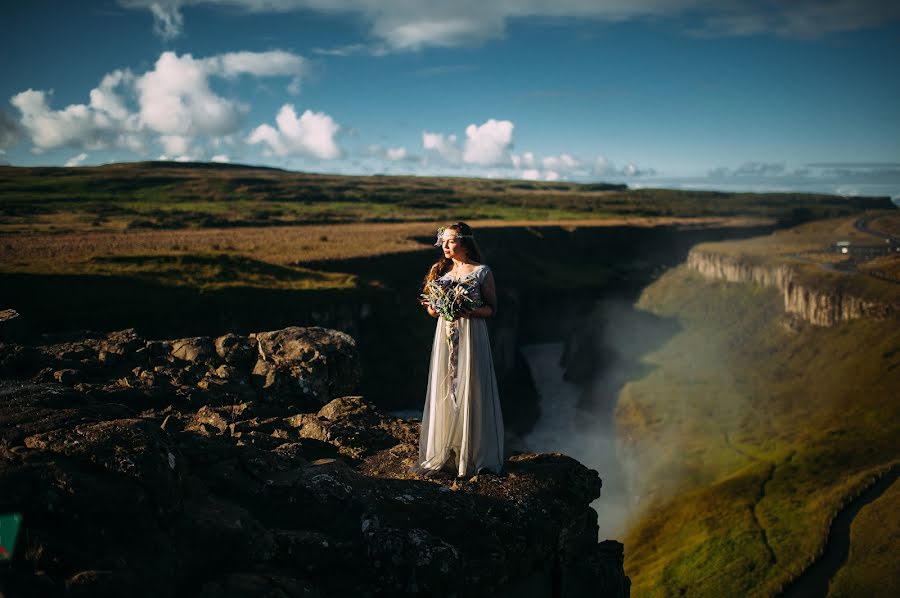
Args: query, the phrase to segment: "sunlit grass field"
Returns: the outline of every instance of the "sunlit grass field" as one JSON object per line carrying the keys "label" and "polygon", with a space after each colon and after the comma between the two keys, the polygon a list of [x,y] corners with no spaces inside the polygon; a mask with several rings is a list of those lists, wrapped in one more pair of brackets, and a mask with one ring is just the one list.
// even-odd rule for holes
{"label": "sunlit grass field", "polygon": [[826,195],[783,193],[762,194],[654,189],[629,189],[623,185],[599,183],[537,182],[516,180],[399,176],[346,176],[302,173],[239,165],[185,164],[145,162],[76,168],[0,167],[0,232],[118,230],[156,228],[171,229],[365,222],[451,221],[458,219],[545,220],[620,217],[729,217],[740,216],[796,221],[855,213],[867,207],[889,207],[889,199],[848,198]]}
{"label": "sunlit grass field", "polygon": [[[771,596],[803,570],[823,548],[830,522],[840,507],[900,457],[900,328],[896,320],[857,320],[826,329],[789,321],[782,315],[782,299],[778,291],[746,284],[709,281],[682,266],[669,272],[644,291],[638,306],[677,321],[681,330],[645,359],[653,371],[623,388],[616,418],[636,475],[633,481],[640,501],[626,537],[626,572],[632,576],[634,596]],[[861,522],[870,545],[892,544],[895,550],[887,555],[860,547],[841,575],[845,589],[850,579],[897,578],[896,539],[890,529]],[[897,521],[900,504],[881,501],[880,515]]]}

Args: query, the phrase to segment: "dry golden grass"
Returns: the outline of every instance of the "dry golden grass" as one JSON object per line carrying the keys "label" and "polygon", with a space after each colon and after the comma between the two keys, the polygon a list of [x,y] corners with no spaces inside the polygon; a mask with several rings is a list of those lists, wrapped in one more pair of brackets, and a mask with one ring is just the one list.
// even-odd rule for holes
{"label": "dry golden grass", "polygon": [[[10,234],[0,234],[0,271],[54,273],[70,271],[76,264],[98,257],[175,255],[221,253],[235,254],[277,265],[300,264],[313,261],[339,260],[421,250],[429,247],[436,229],[446,223],[424,222],[398,223],[364,223],[294,226],[224,228],[220,229],[134,230],[115,232],[44,233],[38,232]],[[570,229],[584,227],[681,225],[699,227],[760,225],[768,221],[745,218],[632,218],[619,218],[543,221],[498,220],[470,221],[474,229],[507,227],[560,226]]]}

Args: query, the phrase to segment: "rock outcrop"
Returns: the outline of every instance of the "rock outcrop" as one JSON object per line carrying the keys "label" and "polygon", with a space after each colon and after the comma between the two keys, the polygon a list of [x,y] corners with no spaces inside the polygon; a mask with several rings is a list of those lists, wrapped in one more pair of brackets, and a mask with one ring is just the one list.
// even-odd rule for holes
{"label": "rock outcrop", "polygon": [[629,583],[622,566],[622,544],[597,541],[596,513],[587,505],[601,494],[598,473],[561,454],[520,454],[509,457],[503,475],[483,474],[462,481],[445,472],[426,479],[407,472],[418,454],[418,422],[385,416],[353,392],[358,383],[359,367],[352,337],[323,328],[293,328],[244,336],[147,341],[132,330],[74,338],[43,346],[0,345],[0,513],[22,512],[25,525],[13,561],[0,569],[0,596],[392,596],[415,595],[500,596],[628,596]]}
{"label": "rock outcrop", "polygon": [[749,283],[776,288],[782,292],[785,311],[815,325],[822,326],[832,326],[840,322],[863,318],[890,318],[900,316],[900,306],[891,303],[866,299],[837,288],[818,288],[801,280],[796,268],[786,263],[775,265],[757,262],[747,257],[727,255],[694,248],[688,255],[687,266],[709,279]]}

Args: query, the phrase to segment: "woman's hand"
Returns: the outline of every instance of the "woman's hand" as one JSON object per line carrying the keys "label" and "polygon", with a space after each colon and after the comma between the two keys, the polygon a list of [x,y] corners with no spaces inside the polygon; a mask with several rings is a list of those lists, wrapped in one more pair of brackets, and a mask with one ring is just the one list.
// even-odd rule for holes
{"label": "woman's hand", "polygon": [[425,305],[425,306],[428,313],[431,317],[438,317],[439,313],[430,306],[432,305]]}

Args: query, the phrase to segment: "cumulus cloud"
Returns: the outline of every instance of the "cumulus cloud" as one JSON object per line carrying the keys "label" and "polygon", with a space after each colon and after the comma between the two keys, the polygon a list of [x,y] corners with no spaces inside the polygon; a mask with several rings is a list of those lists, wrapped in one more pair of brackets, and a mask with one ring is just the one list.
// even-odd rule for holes
{"label": "cumulus cloud", "polygon": [[211,157],[210,161],[216,163],[229,163],[230,159],[228,155],[222,154],[218,154]]}
{"label": "cumulus cloud", "polygon": [[[436,153],[449,163],[456,166],[467,165],[482,167],[511,165],[513,159],[509,151],[512,145],[513,122],[506,120],[489,119],[480,125],[470,124],[465,129],[465,139],[460,147],[458,137],[454,134],[423,132],[422,141],[424,150]],[[521,156],[515,159],[521,160]]]}
{"label": "cumulus cloud", "polygon": [[538,159],[533,152],[525,152],[521,154],[514,154],[510,156],[513,168],[517,171],[516,175],[520,178],[527,180],[539,180],[554,181],[563,179],[582,178],[588,173],[583,161],[569,153],[565,152],[558,155],[551,155]]}
{"label": "cumulus cloud", "polygon": [[260,144],[266,146],[271,153],[280,156],[296,155],[313,157],[321,159],[336,159],[343,155],[334,138],[341,128],[330,116],[324,113],[307,110],[298,117],[292,104],[284,104],[276,117],[276,128],[266,124],[258,126],[246,140],[251,144]]}
{"label": "cumulus cloud", "polygon": [[118,104],[118,100],[111,99],[112,92],[108,87],[105,92],[100,94],[92,94],[91,104],[72,104],[61,110],[52,110],[48,103],[48,94],[44,91],[29,89],[11,97],[11,104],[18,109],[21,115],[21,123],[31,139],[34,151],[39,153],[53,148],[65,146],[79,146],[88,149],[100,149],[116,145],[126,145],[129,141],[129,134],[137,131],[138,127],[135,119],[127,113],[123,114],[108,111],[110,107]]}
{"label": "cumulus cloud", "polygon": [[308,70],[304,57],[277,50],[267,52],[236,52],[195,59],[191,54],[179,55],[173,52],[163,52],[150,70],[138,76],[126,69],[114,71],[104,76],[98,86],[90,91],[88,104],[72,104],[56,111],[50,107],[51,92],[30,89],[12,96],[11,102],[21,113],[21,125],[28,134],[35,153],[66,146],[89,150],[123,148],[142,154],[151,143],[159,143],[166,154],[183,156],[194,153],[193,142],[198,139],[210,142],[233,135],[239,131],[249,107],[239,101],[220,96],[211,89],[210,79],[214,77],[229,79],[244,76],[266,77],[281,76],[291,77],[291,87],[296,87]]}
{"label": "cumulus cloud", "polygon": [[180,135],[163,135],[159,137],[160,144],[162,144],[165,152],[169,154],[188,154],[190,146],[190,141],[188,137]]}
{"label": "cumulus cloud", "polygon": [[535,168],[536,161],[533,152],[525,152],[521,155],[515,154],[510,155],[512,164],[515,169],[525,169],[529,171],[536,171]]}
{"label": "cumulus cloud", "polygon": [[581,167],[582,165],[581,161],[566,153],[564,153],[558,156],[550,156],[543,158],[542,163],[545,169],[556,171],[573,171]]}
{"label": "cumulus cloud", "polygon": [[66,167],[74,167],[79,165],[87,159],[88,154],[83,152],[69,159],[65,164]]}
{"label": "cumulus cloud", "polygon": [[386,152],[387,157],[389,160],[398,161],[403,160],[407,158],[407,150],[403,147],[396,148],[388,148]]}
{"label": "cumulus cloud", "polygon": [[610,160],[604,155],[597,155],[593,163],[591,169],[591,174],[596,177],[608,177],[612,178],[627,177],[648,177],[656,175],[657,171],[653,168],[639,166],[633,163],[628,163],[621,167],[617,167],[614,162]]}
{"label": "cumulus cloud", "polygon": [[464,163],[482,166],[498,165],[510,162],[509,150],[512,144],[513,122],[506,120],[499,121],[494,119],[490,119],[481,125],[470,124],[466,129],[466,138],[462,158]]}
{"label": "cumulus cloud", "polygon": [[457,136],[452,134],[448,135],[437,133],[423,132],[423,148],[429,151],[433,151],[437,153],[447,161],[454,164],[459,162],[462,155],[457,143]]}
{"label": "cumulus cloud", "polygon": [[141,122],[152,130],[165,134],[196,135],[224,135],[237,129],[244,114],[248,111],[248,107],[238,102],[218,96],[210,89],[209,82],[210,69],[207,62],[195,59],[189,54],[179,56],[172,52],[164,52],[157,61],[153,69],[138,79],[136,86],[139,96]]}
{"label": "cumulus cloud", "polygon": [[368,145],[367,151],[370,156],[393,162],[413,162],[418,160],[417,157],[409,153],[405,147],[387,148],[377,144]]}
{"label": "cumulus cloud", "polygon": [[733,36],[771,34],[783,37],[813,37],[880,26],[900,18],[900,4],[880,0],[795,0],[791,2],[757,2],[753,0],[734,0],[714,4],[705,0],[606,0],[602,2],[587,2],[580,0],[462,0],[453,3],[440,0],[381,0],[377,3],[370,0],[117,0],[124,7],[147,10],[153,15],[154,31],[166,40],[181,34],[184,27],[182,7],[192,5],[238,8],[251,12],[275,13],[313,11],[361,18],[369,24],[371,35],[393,50],[416,50],[429,46],[445,47],[477,44],[504,37],[509,19],[536,18],[569,18],[588,19],[599,22],[621,22],[646,19],[670,19],[677,24],[687,15],[692,24],[689,33],[712,36]]}

